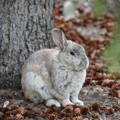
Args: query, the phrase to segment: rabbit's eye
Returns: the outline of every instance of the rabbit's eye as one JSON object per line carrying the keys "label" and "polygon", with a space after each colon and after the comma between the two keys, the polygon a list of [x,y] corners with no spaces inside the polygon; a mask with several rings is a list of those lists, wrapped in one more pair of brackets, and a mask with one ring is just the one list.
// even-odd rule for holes
{"label": "rabbit's eye", "polygon": [[73,57],[75,54],[75,53],[71,51],[70,53]]}

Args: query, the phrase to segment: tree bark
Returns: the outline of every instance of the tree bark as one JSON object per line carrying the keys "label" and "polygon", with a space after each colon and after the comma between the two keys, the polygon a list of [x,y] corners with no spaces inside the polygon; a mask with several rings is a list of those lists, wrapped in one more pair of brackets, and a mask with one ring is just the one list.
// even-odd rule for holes
{"label": "tree bark", "polygon": [[17,89],[21,88],[20,76],[21,68],[26,58],[35,51],[41,49],[39,48],[47,47],[49,48],[53,46],[52,38],[50,33],[53,26],[53,10],[54,0],[0,0],[0,88],[12,88]]}

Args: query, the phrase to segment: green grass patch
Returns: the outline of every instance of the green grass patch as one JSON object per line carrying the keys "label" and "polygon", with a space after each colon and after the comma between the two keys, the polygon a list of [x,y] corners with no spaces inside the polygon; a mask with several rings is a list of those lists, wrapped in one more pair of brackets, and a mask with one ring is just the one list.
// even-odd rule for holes
{"label": "green grass patch", "polygon": [[106,63],[109,71],[113,73],[117,73],[120,74],[120,4],[118,7],[117,5],[116,17],[115,21],[116,21],[115,27],[113,32],[113,36],[111,44],[109,45],[103,54],[105,58]]}
{"label": "green grass patch", "polygon": [[118,21],[115,26],[115,29],[113,33],[114,36],[113,36],[111,44],[110,44],[104,52],[103,54],[105,58],[105,63],[107,64],[108,68],[109,71],[112,72],[118,72],[116,73],[120,72],[120,24]]}
{"label": "green grass patch", "polygon": [[106,12],[106,0],[95,0],[94,3],[93,8],[95,16],[100,17]]}
{"label": "green grass patch", "polygon": [[[117,73],[120,74],[120,4],[117,5],[116,17],[115,22],[116,22],[115,27],[113,31],[113,36],[111,44],[107,46],[105,52],[104,50],[103,55],[105,59],[105,63],[107,67],[109,72],[113,73]],[[95,0],[94,7],[94,12],[97,17],[102,17],[106,11],[106,0]]]}

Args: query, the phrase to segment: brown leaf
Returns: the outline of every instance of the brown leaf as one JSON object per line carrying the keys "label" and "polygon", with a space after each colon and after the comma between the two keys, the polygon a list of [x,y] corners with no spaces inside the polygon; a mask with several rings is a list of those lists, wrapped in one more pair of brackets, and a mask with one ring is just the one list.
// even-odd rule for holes
{"label": "brown leaf", "polygon": [[73,117],[72,120],[83,120],[83,117],[81,116],[75,116],[77,117]]}
{"label": "brown leaf", "polygon": [[99,111],[100,109],[100,105],[96,103],[92,105],[92,109],[95,111]]}
{"label": "brown leaf", "polygon": [[72,112],[73,110],[73,106],[71,105],[67,105],[66,107],[65,105],[65,110],[68,112]]}
{"label": "brown leaf", "polygon": [[75,107],[74,112],[76,115],[80,115],[81,111],[81,109],[80,108],[76,108]]}
{"label": "brown leaf", "polygon": [[86,107],[81,107],[81,114],[86,115],[88,113],[89,109]]}
{"label": "brown leaf", "polygon": [[22,120],[24,117],[20,114],[16,114],[16,120]]}
{"label": "brown leaf", "polygon": [[97,114],[92,114],[92,118],[100,120],[99,119],[99,115]]}
{"label": "brown leaf", "polygon": [[0,120],[2,120],[4,116],[4,113],[0,112]]}

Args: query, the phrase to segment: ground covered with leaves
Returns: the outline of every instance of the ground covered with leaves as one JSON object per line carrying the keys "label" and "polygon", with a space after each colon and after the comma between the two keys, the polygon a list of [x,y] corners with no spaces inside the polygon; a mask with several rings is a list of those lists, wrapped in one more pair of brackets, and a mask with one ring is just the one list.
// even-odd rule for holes
{"label": "ground covered with leaves", "polygon": [[88,10],[84,9],[84,7],[79,7],[77,10],[77,17],[66,21],[64,19],[62,11],[62,5],[58,5],[55,9],[54,13],[55,15],[55,27],[62,29],[64,31],[67,38],[72,40],[83,45],[85,48],[87,52],[88,56],[90,60],[90,64],[89,68],[87,72],[87,76],[85,84],[80,93],[80,94],[79,98],[84,101],[85,105],[80,107],[69,105],[64,107],[58,108],[55,106],[47,107],[43,105],[45,104],[36,104],[32,103],[26,99],[25,99],[23,94],[22,91],[4,90],[0,90],[0,120],[120,120],[120,83],[116,82],[116,77],[108,73],[106,68],[104,64],[103,63],[104,59],[102,58],[101,53],[105,48],[105,47],[109,42],[110,44],[112,34],[111,32],[114,25],[113,23],[113,19],[114,19],[113,15],[107,13],[103,18],[96,18],[93,13],[90,9]]}

